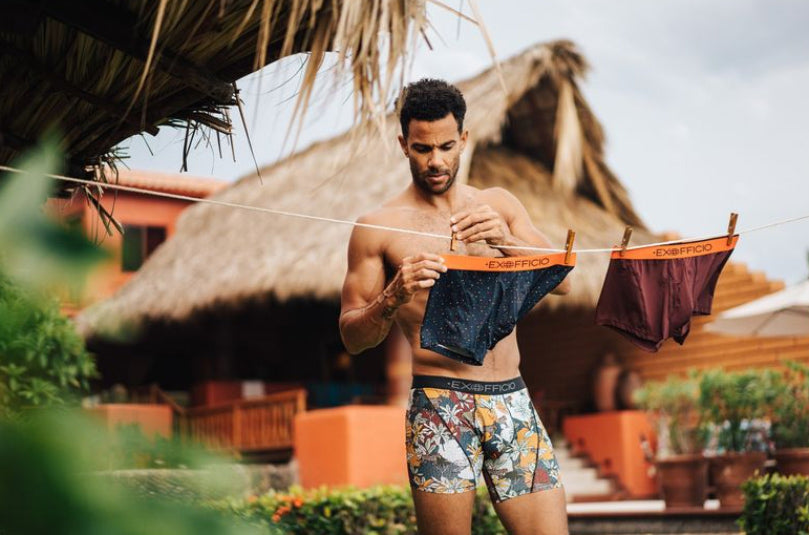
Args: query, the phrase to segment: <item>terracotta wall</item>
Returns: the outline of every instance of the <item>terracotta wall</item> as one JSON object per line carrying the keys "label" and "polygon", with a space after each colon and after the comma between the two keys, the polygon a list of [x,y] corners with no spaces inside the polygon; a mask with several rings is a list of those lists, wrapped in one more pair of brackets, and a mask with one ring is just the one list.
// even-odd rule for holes
{"label": "terracotta wall", "polygon": [[[94,271],[88,279],[88,285],[82,296],[67,296],[68,304],[65,311],[69,312],[110,296],[133,276],[135,272],[123,272],[121,268],[121,259],[122,237],[117,231],[113,231],[113,236],[108,236],[94,208],[88,204],[81,195],[71,200],[57,199],[49,201],[49,208],[57,217],[68,218],[80,218],[84,230],[91,239],[97,239],[110,254],[110,259]],[[102,205],[113,214],[117,221],[125,225],[156,226],[165,228],[167,240],[174,233],[177,219],[181,213],[190,203],[186,201],[153,197],[125,192],[119,192],[117,196],[109,193],[102,198]]]}

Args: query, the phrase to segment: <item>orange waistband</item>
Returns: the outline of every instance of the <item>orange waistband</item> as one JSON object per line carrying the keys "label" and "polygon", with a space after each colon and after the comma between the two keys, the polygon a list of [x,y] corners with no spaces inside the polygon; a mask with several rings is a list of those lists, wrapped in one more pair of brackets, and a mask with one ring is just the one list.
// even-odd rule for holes
{"label": "orange waistband", "polygon": [[574,266],[576,261],[576,253],[571,253],[569,262],[565,265],[565,252],[547,255],[504,257],[493,257],[450,255],[442,255],[445,261],[445,265],[450,269],[473,271],[490,271],[497,272],[526,271],[546,268],[556,265],[563,265]]}
{"label": "orange waistband", "polygon": [[622,255],[620,250],[614,250],[611,254],[611,259],[640,260],[663,260],[701,256],[713,254],[731,250],[737,245],[738,235],[733,235],[729,245],[726,237],[697,241],[627,249]]}

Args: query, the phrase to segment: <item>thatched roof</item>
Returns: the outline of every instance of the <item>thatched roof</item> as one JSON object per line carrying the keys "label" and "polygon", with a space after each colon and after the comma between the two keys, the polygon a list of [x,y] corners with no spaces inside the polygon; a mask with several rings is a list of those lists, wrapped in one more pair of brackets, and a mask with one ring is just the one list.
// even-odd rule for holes
{"label": "thatched roof", "polygon": [[359,117],[369,117],[389,95],[394,77],[414,37],[424,26],[424,3],[384,0],[370,5],[362,0],[87,0],[76,2],[21,0],[5,0],[0,31],[0,164],[6,164],[56,126],[68,161],[68,172],[75,177],[85,172],[85,165],[109,162],[113,146],[136,133],[156,133],[160,126],[182,127],[193,133],[199,124],[211,128],[210,134],[228,134],[232,128],[229,108],[237,103],[234,81],[284,56],[299,52],[310,53],[300,93],[301,110],[305,109],[315,76],[326,51],[335,50],[350,62],[344,68],[352,74]]}
{"label": "thatched roof", "polygon": [[[604,132],[578,90],[578,83],[588,67],[572,42],[560,41],[532,47],[501,65],[509,93],[503,94],[493,68],[458,85],[467,99],[470,140],[458,178],[480,188],[501,185],[515,193],[528,208],[536,225],[561,247],[568,227],[577,230],[576,247],[609,247],[620,241],[625,224],[634,225],[633,245],[653,241],[631,205],[625,190],[603,160]],[[182,320],[199,310],[249,299],[285,299],[300,297],[337,302],[346,267],[346,250],[350,227],[201,204],[187,209],[179,220],[176,235],[157,250],[132,281],[113,298],[86,311],[78,320],[87,333],[103,332],[108,321]],[[262,171],[263,185],[252,175],[216,195],[214,199],[353,221],[407,186],[411,179],[408,165],[395,147],[398,124],[392,120],[388,122],[388,136],[362,140],[363,146],[357,151],[358,138],[350,132],[315,145]],[[608,262],[607,254],[581,254],[573,274],[573,293],[563,299],[547,298],[544,306],[594,306]]]}

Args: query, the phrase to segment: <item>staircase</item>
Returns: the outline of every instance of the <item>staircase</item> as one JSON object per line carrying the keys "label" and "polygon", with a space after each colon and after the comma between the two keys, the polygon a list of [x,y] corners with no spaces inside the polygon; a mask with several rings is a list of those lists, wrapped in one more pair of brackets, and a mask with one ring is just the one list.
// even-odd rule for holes
{"label": "staircase", "polygon": [[567,502],[574,502],[612,501],[622,499],[625,494],[616,480],[610,477],[600,477],[597,469],[585,455],[576,454],[571,451],[569,445],[561,435],[553,440],[555,454],[560,466],[561,478],[566,492]]}

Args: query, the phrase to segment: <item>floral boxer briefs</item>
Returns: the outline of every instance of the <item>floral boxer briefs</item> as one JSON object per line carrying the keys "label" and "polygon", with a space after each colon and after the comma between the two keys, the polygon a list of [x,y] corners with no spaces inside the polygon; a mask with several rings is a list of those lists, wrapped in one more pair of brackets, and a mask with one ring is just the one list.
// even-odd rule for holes
{"label": "floral boxer briefs", "polygon": [[551,442],[539,418],[521,378],[493,383],[429,376],[415,376],[407,416],[406,437],[407,459],[411,487],[418,490],[439,493],[456,493],[474,490],[482,477],[493,501],[498,502],[524,494],[561,487],[558,463],[554,455]]}

